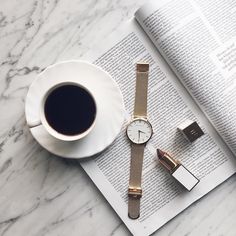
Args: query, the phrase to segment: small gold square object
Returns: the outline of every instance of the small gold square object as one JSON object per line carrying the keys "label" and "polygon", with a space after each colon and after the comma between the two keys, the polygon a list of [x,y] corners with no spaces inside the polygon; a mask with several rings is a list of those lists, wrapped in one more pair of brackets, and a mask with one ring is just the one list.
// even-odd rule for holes
{"label": "small gold square object", "polygon": [[178,128],[178,129],[184,136],[188,141],[193,142],[199,138],[204,134],[203,130],[202,130],[196,121],[186,120],[186,121],[179,125]]}
{"label": "small gold square object", "polygon": [[142,189],[139,187],[129,187],[128,190],[128,196],[134,198],[141,198],[142,196]]}

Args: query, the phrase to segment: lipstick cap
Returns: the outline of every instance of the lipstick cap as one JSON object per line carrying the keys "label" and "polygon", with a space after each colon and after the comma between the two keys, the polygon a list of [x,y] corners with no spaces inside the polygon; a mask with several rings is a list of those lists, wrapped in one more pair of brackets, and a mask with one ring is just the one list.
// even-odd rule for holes
{"label": "lipstick cap", "polygon": [[200,180],[196,178],[193,174],[182,165],[179,165],[179,166],[172,174],[173,177],[182,185],[189,191],[190,191],[198,184]]}
{"label": "lipstick cap", "polygon": [[186,121],[179,125],[178,128],[178,129],[184,136],[188,141],[193,142],[203,135],[204,133],[202,129],[200,127],[196,121],[186,120]]}

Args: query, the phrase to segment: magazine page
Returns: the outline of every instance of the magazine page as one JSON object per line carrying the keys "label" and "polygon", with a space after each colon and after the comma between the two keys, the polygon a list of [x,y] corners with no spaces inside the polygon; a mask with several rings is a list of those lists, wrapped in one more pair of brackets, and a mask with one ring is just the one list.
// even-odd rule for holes
{"label": "magazine page", "polygon": [[[115,32],[101,45],[91,51],[84,59],[89,60],[109,72],[119,85],[123,95],[127,113],[127,119],[121,132],[113,144],[97,157],[81,162],[81,165],[133,235],[145,236],[151,234],[194,202],[221,183],[235,172],[236,168],[235,160],[227,147],[221,140],[208,121],[204,117],[182,85],[178,81],[154,46],[134,19]],[[140,61],[150,62],[150,68],[148,90],[148,116],[154,130],[153,136],[145,148],[142,178],[143,195],[141,199],[141,209],[140,218],[135,220],[128,218],[128,211],[127,200],[130,165],[130,143],[126,136],[126,126],[132,115],[134,106],[135,82],[135,64]],[[172,154],[184,164],[194,175],[200,179],[200,182],[190,193],[174,181],[171,177],[157,161],[156,148],[160,148]],[[177,129],[178,125],[187,119],[197,121],[202,128],[205,134],[193,143],[188,142]]]}
{"label": "magazine page", "polygon": [[165,0],[163,1],[152,1],[144,6],[136,12],[136,18],[173,70],[189,91],[202,109],[209,118],[217,130],[236,155],[236,13],[236,1],[220,0]]}

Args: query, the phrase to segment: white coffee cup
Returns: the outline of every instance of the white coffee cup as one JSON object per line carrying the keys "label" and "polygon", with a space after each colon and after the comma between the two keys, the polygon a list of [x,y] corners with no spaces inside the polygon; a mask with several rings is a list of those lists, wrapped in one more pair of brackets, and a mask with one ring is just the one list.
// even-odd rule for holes
{"label": "white coffee cup", "polygon": [[[40,105],[40,110],[39,112],[40,116],[40,120],[33,122],[28,123],[29,127],[32,128],[36,127],[40,125],[43,125],[47,132],[54,137],[60,140],[65,141],[73,141],[81,139],[90,133],[90,132],[93,128],[95,124],[96,119],[97,109],[96,101],[92,93],[85,87],[78,83],[74,82],[70,82],[66,81],[68,82],[62,82],[55,85],[54,85],[45,92],[42,98]],[[58,92],[58,91],[66,88],[66,86],[68,91],[69,87],[74,89],[74,90],[78,89],[77,93],[73,92],[75,96],[80,91],[87,96],[87,99],[89,99],[90,103],[94,105],[93,109],[94,113],[89,115],[94,117],[90,117],[91,122],[90,122],[88,127],[83,127],[86,129],[82,131],[84,132],[79,132],[75,134],[64,134],[66,133],[60,131],[51,124],[50,123],[48,118],[48,114],[45,113],[45,108],[46,104],[52,95],[53,93],[54,95],[54,101],[56,101],[55,93],[59,93],[58,98],[59,99],[60,92]],[[61,106],[68,107],[72,104],[65,104],[68,106],[66,106],[62,102]],[[59,117],[54,117],[55,121],[55,122],[61,118]],[[63,94],[62,93],[59,100],[63,100]],[[66,122],[62,125],[66,126],[70,125]],[[70,96],[71,94],[67,95],[67,97],[64,94],[65,98],[71,97]],[[83,118],[87,118],[86,117],[87,114],[83,114]],[[63,116],[67,117],[70,114],[64,114]],[[80,122],[79,118],[77,122]],[[73,108],[76,109],[76,107]],[[60,110],[60,108],[57,109]],[[60,128],[63,129],[63,127]],[[74,109],[69,109],[72,110]],[[52,107],[55,110],[54,108]]]}

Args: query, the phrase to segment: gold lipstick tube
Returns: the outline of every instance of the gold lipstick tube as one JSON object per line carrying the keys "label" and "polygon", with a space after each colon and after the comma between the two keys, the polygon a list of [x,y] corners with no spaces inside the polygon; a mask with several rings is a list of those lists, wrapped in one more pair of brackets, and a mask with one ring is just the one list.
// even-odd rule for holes
{"label": "gold lipstick tube", "polygon": [[197,178],[186,168],[178,161],[174,159],[167,153],[159,149],[157,149],[157,155],[160,162],[171,175],[175,180],[176,180],[189,191],[190,191],[201,181]]}

